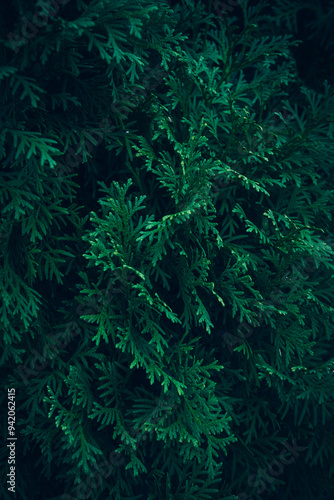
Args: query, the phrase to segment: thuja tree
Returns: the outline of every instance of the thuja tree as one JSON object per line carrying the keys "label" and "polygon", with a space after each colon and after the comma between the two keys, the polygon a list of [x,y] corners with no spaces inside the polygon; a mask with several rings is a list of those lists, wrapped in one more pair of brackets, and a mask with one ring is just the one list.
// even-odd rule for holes
{"label": "thuja tree", "polygon": [[[332,155],[333,87],[325,80],[320,92],[306,88],[297,77],[292,50],[299,42],[289,35],[277,34],[265,1],[254,7],[245,2],[226,14],[219,1],[209,5],[188,0],[169,7],[167,3],[95,1],[87,5],[80,0],[61,4],[56,14],[46,2],[21,2],[8,13],[12,33],[2,27],[2,197],[2,349],[1,368],[6,388],[16,388],[17,452],[16,489],[21,498],[76,499],[185,499],[330,498],[333,493],[333,312],[332,272],[334,268],[332,231],[333,191]],[[49,21],[33,35],[33,14],[43,9]],[[158,66],[164,75],[156,85],[150,85]],[[5,485],[6,463],[2,484],[4,498],[11,498]],[[4,417],[7,393],[3,394],[2,409]]]}

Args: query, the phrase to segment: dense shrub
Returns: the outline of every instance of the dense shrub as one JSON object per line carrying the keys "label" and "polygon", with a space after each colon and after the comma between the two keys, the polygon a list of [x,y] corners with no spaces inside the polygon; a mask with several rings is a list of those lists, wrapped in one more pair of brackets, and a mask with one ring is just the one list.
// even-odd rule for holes
{"label": "dense shrub", "polygon": [[[24,1],[1,7],[1,114],[0,153],[1,253],[0,290],[2,399],[2,417],[7,420],[7,389],[15,389],[16,420],[5,437],[15,432],[15,490],[19,498],[144,500],[173,499],[330,499],[333,489],[333,271],[333,84],[321,75],[311,88],[303,78],[297,49],[301,45],[292,20],[303,8],[300,2],[219,2],[126,0]],[[2,450],[1,498],[13,498],[8,488],[9,448]],[[322,28],[326,10],[313,26]]]}

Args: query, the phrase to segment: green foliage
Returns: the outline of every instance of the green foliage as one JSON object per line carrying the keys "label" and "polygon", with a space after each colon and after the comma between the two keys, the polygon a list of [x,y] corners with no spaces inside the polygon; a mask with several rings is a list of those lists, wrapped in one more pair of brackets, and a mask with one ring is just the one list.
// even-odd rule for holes
{"label": "green foliage", "polygon": [[[16,432],[23,446],[17,449],[17,491],[22,499],[34,497],[55,500],[82,498],[126,500],[154,499],[230,500],[267,497],[327,500],[333,493],[333,290],[334,250],[332,213],[334,208],[333,147],[334,87],[324,78],[312,89],[296,75],[295,51],[301,43],[293,34],[302,3],[277,0],[272,7],[264,0],[254,7],[246,0],[230,14],[216,15],[214,1],[209,4],[187,0],[178,3],[159,1],[74,0],[51,6],[41,1],[13,3],[1,22],[1,128],[0,313],[2,329],[0,366],[5,388],[16,388]],[[10,499],[5,487],[7,467],[3,467],[1,497]],[[269,475],[274,463],[282,465],[284,472]],[[325,19],[319,15],[314,24],[320,29]],[[278,32],[285,22],[291,33]],[[272,22],[269,11],[275,13],[277,22]]]}

